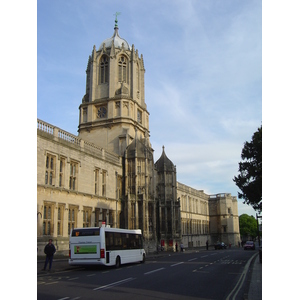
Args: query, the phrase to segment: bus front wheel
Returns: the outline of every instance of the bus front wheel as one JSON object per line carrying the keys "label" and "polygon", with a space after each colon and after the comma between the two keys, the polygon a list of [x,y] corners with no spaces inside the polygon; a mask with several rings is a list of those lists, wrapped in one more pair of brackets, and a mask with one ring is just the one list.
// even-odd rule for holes
{"label": "bus front wheel", "polygon": [[119,255],[116,259],[116,263],[115,267],[118,268],[119,268],[121,264],[120,258]]}

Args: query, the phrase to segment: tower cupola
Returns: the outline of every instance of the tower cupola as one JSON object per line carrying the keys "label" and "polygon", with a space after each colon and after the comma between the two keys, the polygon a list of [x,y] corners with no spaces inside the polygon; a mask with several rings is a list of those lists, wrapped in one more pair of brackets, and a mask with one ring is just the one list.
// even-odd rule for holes
{"label": "tower cupola", "polygon": [[121,49],[123,46],[125,50],[131,50],[131,48],[128,42],[124,39],[120,37],[118,31],[119,29],[117,23],[117,19],[115,22],[114,33],[112,37],[107,39],[102,42],[99,48],[100,52],[104,48],[110,49],[112,46],[112,45],[116,48]]}
{"label": "tower cupola", "polygon": [[120,37],[117,16],[120,13],[116,13],[114,32],[112,36],[101,43],[99,48],[93,47],[92,53],[89,57],[86,72],[86,92],[79,107],[80,113],[78,130],[79,137],[115,153],[119,155],[123,155],[126,148],[132,141],[137,133],[138,139],[148,139],[150,135],[149,128],[149,114],[145,100],[144,77],[145,72],[143,56],[139,55],[138,51],[133,45],[130,47],[128,42],[124,38]]}

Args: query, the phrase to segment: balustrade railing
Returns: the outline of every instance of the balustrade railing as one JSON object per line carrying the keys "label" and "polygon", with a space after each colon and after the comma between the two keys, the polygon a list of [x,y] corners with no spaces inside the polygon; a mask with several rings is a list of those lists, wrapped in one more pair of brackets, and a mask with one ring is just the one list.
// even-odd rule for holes
{"label": "balustrade railing", "polygon": [[221,198],[229,197],[232,195],[229,193],[218,193],[220,194],[210,195],[209,197],[210,199],[214,199]]}
{"label": "balustrade railing", "polygon": [[39,130],[47,133],[54,136],[54,138],[57,138],[73,144],[85,149],[85,151],[88,151],[98,155],[102,158],[115,163],[120,163],[121,160],[119,156],[113,153],[105,151],[104,149],[98,146],[86,141],[82,140],[76,136],[61,129],[50,124],[39,119],[37,119],[37,129]]}
{"label": "balustrade railing", "polygon": [[67,132],[60,129],[58,129],[58,137],[64,140],[77,145],[80,145],[80,139],[77,137]]}
{"label": "balustrade railing", "polygon": [[54,132],[54,126],[51,125],[45,122],[38,119],[37,122],[37,129],[41,130],[42,131],[46,132],[50,134],[53,134]]}

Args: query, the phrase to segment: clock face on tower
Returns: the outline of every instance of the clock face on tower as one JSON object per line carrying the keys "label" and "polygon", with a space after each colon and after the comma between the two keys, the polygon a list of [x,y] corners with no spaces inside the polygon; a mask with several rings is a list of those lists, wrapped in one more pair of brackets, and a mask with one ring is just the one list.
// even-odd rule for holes
{"label": "clock face on tower", "polygon": [[107,113],[107,111],[106,107],[102,106],[98,109],[98,110],[97,114],[99,118],[103,118],[106,117]]}

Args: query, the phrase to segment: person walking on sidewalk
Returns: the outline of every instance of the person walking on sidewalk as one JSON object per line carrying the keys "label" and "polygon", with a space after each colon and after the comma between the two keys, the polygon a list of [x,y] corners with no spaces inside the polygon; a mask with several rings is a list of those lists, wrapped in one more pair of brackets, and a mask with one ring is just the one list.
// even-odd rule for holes
{"label": "person walking on sidewalk", "polygon": [[45,263],[43,271],[44,270],[46,270],[48,262],[49,262],[49,271],[50,271],[52,266],[53,256],[56,251],[56,249],[54,245],[52,243],[52,239],[49,239],[49,243],[45,246],[44,251],[44,252],[46,255]]}

